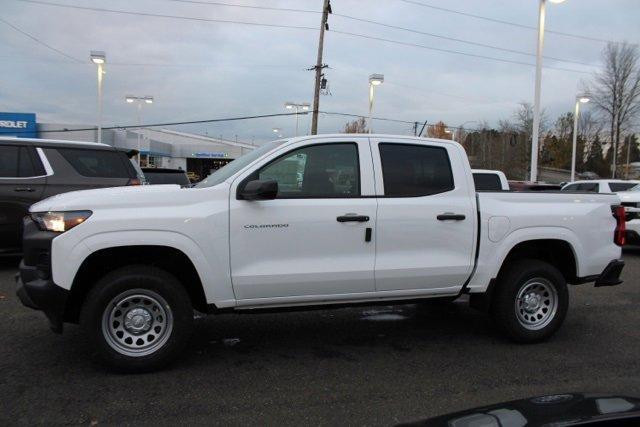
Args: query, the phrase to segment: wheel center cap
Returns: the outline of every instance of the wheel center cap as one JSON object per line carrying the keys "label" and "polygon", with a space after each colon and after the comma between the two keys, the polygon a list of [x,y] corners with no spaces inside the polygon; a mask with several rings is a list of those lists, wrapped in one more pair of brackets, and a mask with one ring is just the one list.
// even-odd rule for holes
{"label": "wheel center cap", "polygon": [[152,316],[146,309],[142,308],[134,308],[128,312],[125,316],[124,321],[124,327],[130,332],[135,334],[145,332],[149,330],[151,326],[152,320]]}
{"label": "wheel center cap", "polygon": [[537,310],[539,306],[540,302],[540,298],[537,294],[531,293],[526,295],[525,296],[523,302],[524,307],[526,311],[532,312]]}

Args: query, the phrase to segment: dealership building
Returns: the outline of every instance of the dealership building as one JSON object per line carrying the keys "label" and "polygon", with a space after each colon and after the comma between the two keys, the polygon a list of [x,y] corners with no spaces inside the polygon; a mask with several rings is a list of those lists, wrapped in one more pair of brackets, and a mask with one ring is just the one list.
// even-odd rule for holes
{"label": "dealership building", "polygon": [[[165,129],[140,128],[142,129],[102,129],[102,142],[117,147],[140,151],[140,162],[142,167],[157,167],[179,169],[192,172],[202,177],[255,148],[254,144]],[[52,123],[38,123],[34,113],[10,113],[0,112],[0,136],[6,136],[81,141],[97,141],[97,128],[90,125],[75,125]]]}

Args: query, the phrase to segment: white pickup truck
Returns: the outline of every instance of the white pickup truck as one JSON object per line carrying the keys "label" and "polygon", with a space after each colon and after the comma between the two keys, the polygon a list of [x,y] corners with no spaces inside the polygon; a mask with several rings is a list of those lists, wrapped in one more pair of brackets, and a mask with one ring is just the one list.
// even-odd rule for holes
{"label": "white pickup truck", "polygon": [[178,356],[188,339],[193,320],[193,310],[215,313],[365,304],[413,303],[434,298],[449,299],[469,293],[472,306],[489,312],[502,332],[517,342],[536,342],[551,336],[562,324],[569,304],[567,285],[594,282],[596,286],[617,285],[623,265],[620,244],[624,236],[624,213],[615,194],[476,192],[465,149],[453,141],[399,136],[346,134],[302,137],[268,143],[223,167],[192,189],[171,185],[112,188],[64,193],[34,204],[25,220],[24,257],[17,280],[18,294],[24,305],[45,311],[55,331],[61,332],[63,322],[79,322],[104,362],[122,370],[141,371],[156,369]]}

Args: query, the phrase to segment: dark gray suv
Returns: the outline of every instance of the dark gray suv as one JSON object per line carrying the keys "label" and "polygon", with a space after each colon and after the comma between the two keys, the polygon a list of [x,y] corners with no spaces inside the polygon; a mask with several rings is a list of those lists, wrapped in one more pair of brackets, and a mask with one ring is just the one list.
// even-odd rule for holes
{"label": "dark gray suv", "polygon": [[29,206],[36,202],[56,194],[77,190],[130,185],[139,185],[140,181],[126,151],[104,144],[52,140],[0,137],[0,255],[19,253],[21,249],[22,227],[22,219],[28,212]]}

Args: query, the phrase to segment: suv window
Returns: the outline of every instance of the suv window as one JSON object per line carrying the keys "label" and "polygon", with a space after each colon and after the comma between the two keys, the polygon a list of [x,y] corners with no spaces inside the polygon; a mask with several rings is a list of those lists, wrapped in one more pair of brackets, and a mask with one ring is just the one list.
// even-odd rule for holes
{"label": "suv window", "polygon": [[0,177],[33,177],[42,174],[35,169],[28,148],[15,145],[4,145],[0,147]]}
{"label": "suv window", "polygon": [[329,198],[356,197],[360,195],[360,176],[359,169],[358,148],[355,143],[333,143],[327,144],[307,146],[292,151],[280,157],[257,172],[257,179],[264,180],[272,179],[278,181],[278,193],[277,198]]}
{"label": "suv window", "polygon": [[448,191],[454,189],[454,180],[448,155],[445,148],[429,146],[402,144],[380,143],[379,148],[381,157],[385,196],[395,197],[410,197],[431,195]]}
{"label": "suv window", "polygon": [[15,146],[0,146],[0,177],[18,177],[18,168],[19,148],[21,147]]}
{"label": "suv window", "polygon": [[502,191],[502,185],[499,176],[495,174],[489,173],[473,173],[473,177],[475,185],[476,191]]}
{"label": "suv window", "polygon": [[131,167],[125,154],[116,151],[66,148],[56,148],[60,153],[71,165],[78,173],[84,176],[89,177],[120,178],[132,178]]}
{"label": "suv window", "polygon": [[612,193],[613,192],[626,191],[632,188],[638,184],[634,183],[609,183],[609,187]]}

